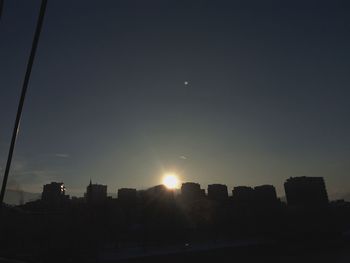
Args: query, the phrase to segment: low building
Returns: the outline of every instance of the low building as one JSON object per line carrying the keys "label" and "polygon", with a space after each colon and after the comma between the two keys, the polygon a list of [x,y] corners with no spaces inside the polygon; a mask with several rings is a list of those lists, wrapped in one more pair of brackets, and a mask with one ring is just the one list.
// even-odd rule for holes
{"label": "low building", "polygon": [[118,199],[120,202],[127,203],[131,203],[136,202],[137,198],[137,190],[133,188],[120,188],[122,189],[118,189]]}
{"label": "low building", "polygon": [[174,200],[174,191],[170,189],[163,185],[157,185],[155,186],[147,189],[147,190],[140,192],[141,198],[145,201],[149,202],[150,201],[169,201]]}

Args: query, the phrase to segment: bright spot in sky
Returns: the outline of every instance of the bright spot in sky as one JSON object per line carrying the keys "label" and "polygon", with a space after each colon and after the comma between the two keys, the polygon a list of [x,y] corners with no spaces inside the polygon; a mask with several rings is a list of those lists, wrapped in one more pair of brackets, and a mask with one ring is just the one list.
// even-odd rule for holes
{"label": "bright spot in sky", "polygon": [[180,184],[179,180],[178,176],[177,176],[174,174],[165,174],[163,178],[163,182],[162,182],[166,187],[170,189],[174,189],[179,187],[179,182]]}
{"label": "bright spot in sky", "polygon": [[187,81],[185,81],[184,84],[186,86],[190,83]]}

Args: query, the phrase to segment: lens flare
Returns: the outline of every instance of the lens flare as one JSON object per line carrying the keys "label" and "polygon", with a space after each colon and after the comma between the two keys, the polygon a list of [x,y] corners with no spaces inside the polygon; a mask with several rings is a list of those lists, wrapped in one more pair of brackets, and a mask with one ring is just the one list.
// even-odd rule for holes
{"label": "lens flare", "polygon": [[179,179],[177,175],[173,174],[167,174],[165,175],[164,175],[162,183],[169,189],[174,189],[179,187]]}

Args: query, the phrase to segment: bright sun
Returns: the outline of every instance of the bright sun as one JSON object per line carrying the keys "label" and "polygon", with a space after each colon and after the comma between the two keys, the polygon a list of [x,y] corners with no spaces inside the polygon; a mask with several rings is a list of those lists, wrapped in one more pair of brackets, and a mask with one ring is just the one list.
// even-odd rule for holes
{"label": "bright sun", "polygon": [[179,180],[177,175],[173,174],[165,174],[163,178],[163,182],[162,182],[166,187],[170,189],[174,189],[178,187],[179,185]]}

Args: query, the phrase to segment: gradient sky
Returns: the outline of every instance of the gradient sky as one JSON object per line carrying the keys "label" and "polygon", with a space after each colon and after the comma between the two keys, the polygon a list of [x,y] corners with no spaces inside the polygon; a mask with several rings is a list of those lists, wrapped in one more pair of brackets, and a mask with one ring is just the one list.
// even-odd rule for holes
{"label": "gradient sky", "polygon": [[[69,195],[81,194],[90,180],[108,185],[108,192],[114,192],[121,187],[145,188],[160,183],[163,171],[177,171],[183,180],[199,182],[205,189],[209,183],[224,183],[228,186],[270,184],[275,185],[279,195],[284,195],[283,182],[290,176],[324,176],[330,195],[350,191],[350,73],[350,1],[191,1],[167,0],[151,1],[135,0],[93,1],[49,0],[43,29],[29,87],[9,181],[9,188],[19,187],[27,191],[40,192],[43,184],[52,181],[64,181]],[[0,166],[3,172],[21,86],[36,22],[40,1],[6,0],[0,28]]]}

